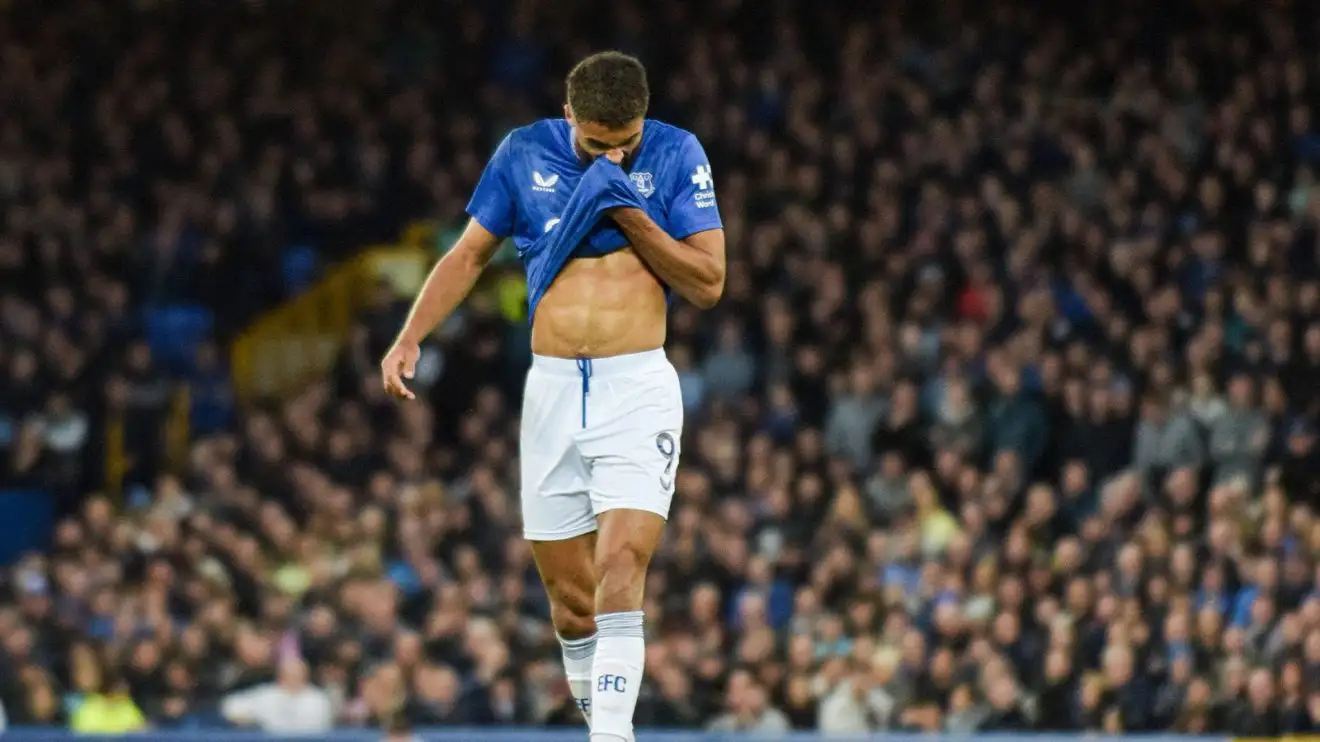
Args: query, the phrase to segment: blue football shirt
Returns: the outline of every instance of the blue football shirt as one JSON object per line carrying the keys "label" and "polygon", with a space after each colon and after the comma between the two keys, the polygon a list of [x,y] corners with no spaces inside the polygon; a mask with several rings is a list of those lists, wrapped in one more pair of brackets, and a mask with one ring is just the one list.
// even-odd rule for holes
{"label": "blue football shirt", "polygon": [[[528,274],[529,318],[533,316],[537,304],[567,258],[600,256],[625,247],[627,243],[609,218],[602,215],[568,256],[555,256],[558,265],[544,266],[543,237],[559,224],[566,206],[592,163],[582,161],[573,145],[571,127],[565,119],[547,119],[510,131],[491,157],[467,207],[468,214],[494,235],[512,238]],[[649,215],[670,236],[679,240],[699,232],[722,227],[708,158],[693,133],[659,121],[645,120],[641,143],[635,152],[627,172],[633,190],[644,200]]]}

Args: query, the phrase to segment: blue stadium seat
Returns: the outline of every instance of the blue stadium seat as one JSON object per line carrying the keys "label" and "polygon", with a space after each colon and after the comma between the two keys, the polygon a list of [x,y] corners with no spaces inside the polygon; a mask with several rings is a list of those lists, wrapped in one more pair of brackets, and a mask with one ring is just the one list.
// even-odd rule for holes
{"label": "blue stadium seat", "polygon": [[285,293],[289,296],[300,294],[315,281],[319,267],[319,262],[317,254],[314,248],[304,245],[287,247],[283,254],[283,276]]}
{"label": "blue stadium seat", "polygon": [[12,564],[28,552],[44,550],[48,548],[54,524],[54,503],[50,494],[44,491],[6,490],[0,492],[0,511],[5,514],[0,520],[0,565]]}
{"label": "blue stadium seat", "polygon": [[148,310],[146,319],[147,339],[157,360],[162,363],[172,372],[179,373],[189,368],[198,345],[210,335],[214,323],[212,313],[205,308],[187,305],[175,305]]}

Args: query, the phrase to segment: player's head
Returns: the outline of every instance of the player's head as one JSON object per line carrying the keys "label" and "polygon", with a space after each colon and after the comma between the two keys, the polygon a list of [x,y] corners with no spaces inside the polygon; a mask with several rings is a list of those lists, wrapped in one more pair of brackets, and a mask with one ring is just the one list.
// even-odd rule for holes
{"label": "player's head", "polygon": [[638,59],[620,52],[608,51],[592,55],[580,61],[570,72],[567,79],[567,101],[564,113],[574,129],[575,145],[586,155],[595,157],[617,148],[630,155],[640,144],[643,124],[649,102],[649,88],[644,67]]}

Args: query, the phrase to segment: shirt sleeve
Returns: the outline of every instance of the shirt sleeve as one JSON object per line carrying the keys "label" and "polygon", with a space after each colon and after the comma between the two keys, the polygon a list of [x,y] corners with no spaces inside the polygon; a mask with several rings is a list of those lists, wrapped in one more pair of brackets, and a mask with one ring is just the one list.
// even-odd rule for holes
{"label": "shirt sleeve", "polygon": [[675,179],[672,183],[668,212],[668,229],[670,236],[676,239],[682,239],[698,232],[722,228],[722,222],[716,202],[713,177],[707,156],[695,136],[688,134],[679,148],[674,165]]}
{"label": "shirt sleeve", "polygon": [[505,137],[492,155],[479,180],[467,207],[467,213],[487,230],[498,237],[509,237],[513,232],[516,207],[513,191],[509,186],[508,172],[511,155],[510,135]]}

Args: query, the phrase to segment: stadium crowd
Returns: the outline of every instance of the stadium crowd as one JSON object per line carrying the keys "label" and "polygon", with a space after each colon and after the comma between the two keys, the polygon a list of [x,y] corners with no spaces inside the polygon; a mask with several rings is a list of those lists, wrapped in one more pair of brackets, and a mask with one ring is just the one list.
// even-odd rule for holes
{"label": "stadium crowd", "polygon": [[[289,243],[311,243],[327,263],[422,216],[455,225],[488,151],[508,127],[558,111],[560,77],[576,55],[608,45],[641,55],[651,68],[655,115],[695,130],[711,158],[730,246],[726,298],[713,312],[674,309],[668,350],[682,377],[688,439],[667,535],[648,582],[648,674],[637,725],[768,731],[1169,730],[1261,736],[1320,729],[1320,222],[1317,14],[1306,2],[1109,3],[1055,10],[1043,3],[886,3],[855,17],[845,3],[618,1],[602,16],[587,3],[146,4],[134,11],[70,2],[9,5],[0,28],[0,314],[0,409],[6,485],[43,489],[60,503],[52,547],[0,571],[0,702],[10,725],[68,725],[86,732],[232,723],[285,731],[356,725],[578,724],[517,512],[516,415],[527,332],[481,302],[468,305],[427,345],[417,404],[392,404],[380,391],[375,362],[399,323],[402,297],[384,297],[360,322],[334,374],[291,398],[235,407],[218,351],[234,330],[284,296],[273,259]],[[179,298],[212,308],[217,327],[186,367],[165,369],[143,338],[139,309]],[[177,470],[158,455],[167,389],[193,385],[195,441]],[[101,494],[101,428],[112,412],[129,419],[127,496]]]}

